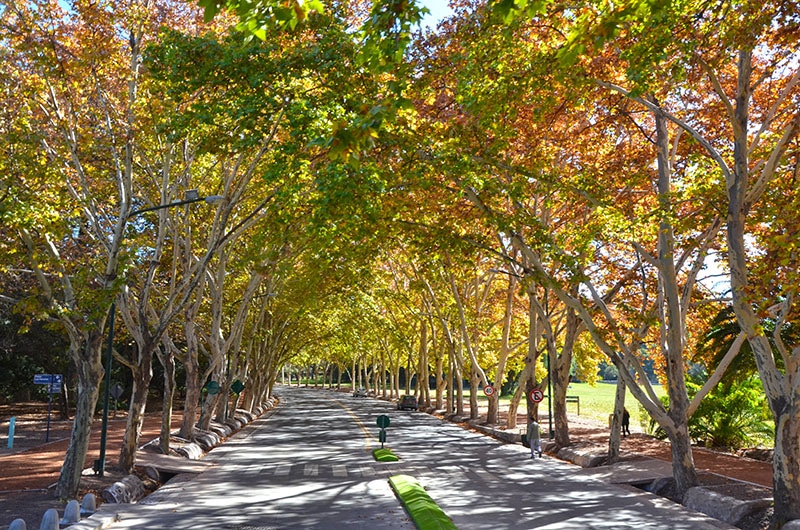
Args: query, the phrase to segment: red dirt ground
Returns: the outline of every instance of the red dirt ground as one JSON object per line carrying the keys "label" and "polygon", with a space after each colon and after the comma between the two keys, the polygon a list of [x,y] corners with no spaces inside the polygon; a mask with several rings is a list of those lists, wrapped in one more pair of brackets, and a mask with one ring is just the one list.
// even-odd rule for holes
{"label": "red dirt ground", "polygon": [[[63,513],[64,504],[54,497],[54,487],[57,482],[68,444],[73,422],[54,419],[56,415],[51,416],[49,435],[49,443],[44,442],[47,438],[47,404],[26,403],[0,406],[0,485],[0,530],[5,530],[15,518],[25,519],[28,528],[38,527],[45,511],[53,507]],[[120,410],[115,417],[109,417],[106,447],[106,471],[103,477],[95,476],[91,471],[93,461],[99,457],[101,426],[99,417],[93,422],[89,451],[84,464],[85,469],[80,488],[80,498],[88,492],[95,493],[98,503],[102,502],[99,492],[124,476],[115,467],[120,451],[126,423],[126,413]],[[147,413],[140,440],[140,445],[155,438],[160,434],[161,412]],[[12,415],[17,418],[12,448],[8,449],[9,419]],[[174,414],[172,428],[177,429],[180,423],[180,414]]]}

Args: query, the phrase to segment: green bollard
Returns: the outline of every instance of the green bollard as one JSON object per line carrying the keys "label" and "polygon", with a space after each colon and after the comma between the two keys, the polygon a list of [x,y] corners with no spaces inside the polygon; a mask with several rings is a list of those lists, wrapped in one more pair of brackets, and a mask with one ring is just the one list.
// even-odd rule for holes
{"label": "green bollard", "polygon": [[8,449],[12,449],[13,447],[13,440],[15,428],[15,425],[16,417],[11,417],[9,423],[8,447]]}

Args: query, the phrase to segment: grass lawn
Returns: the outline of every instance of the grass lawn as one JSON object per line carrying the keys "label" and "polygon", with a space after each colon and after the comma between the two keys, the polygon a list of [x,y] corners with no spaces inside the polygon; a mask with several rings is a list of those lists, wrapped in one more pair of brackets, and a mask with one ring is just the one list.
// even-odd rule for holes
{"label": "grass lawn", "polygon": [[[609,416],[613,411],[616,388],[616,384],[602,383],[598,382],[594,387],[584,383],[571,383],[567,392],[567,396],[575,396],[580,397],[581,417],[589,419],[607,426]],[[628,392],[625,400],[626,406],[631,416],[630,423],[633,428],[643,428],[642,418],[645,426],[649,421],[649,417],[632,395]],[[661,385],[657,385],[653,388],[658,396],[666,395],[666,391]],[[573,414],[577,412],[577,405],[569,402],[567,406],[569,413]]]}
{"label": "grass lawn", "polygon": [[[586,383],[570,383],[566,396],[573,397],[578,397],[580,401],[580,418],[596,422],[602,425],[608,425],[608,419],[613,410],[616,389],[616,385],[612,383],[602,383],[598,382],[593,387]],[[642,418],[646,426],[650,418],[628,391],[626,397],[626,406],[631,416],[631,427],[635,430],[643,430]],[[578,408],[576,403],[567,403],[567,410],[570,415],[577,415]],[[547,416],[547,393],[540,406],[540,415]],[[500,396],[501,407],[507,408],[511,396]],[[655,385],[655,391],[658,396],[666,395],[666,390],[659,385]],[[479,399],[480,406],[485,407],[487,399],[481,392]],[[520,403],[520,412],[525,412],[524,403]],[[468,399],[468,391],[465,389],[465,399]]]}

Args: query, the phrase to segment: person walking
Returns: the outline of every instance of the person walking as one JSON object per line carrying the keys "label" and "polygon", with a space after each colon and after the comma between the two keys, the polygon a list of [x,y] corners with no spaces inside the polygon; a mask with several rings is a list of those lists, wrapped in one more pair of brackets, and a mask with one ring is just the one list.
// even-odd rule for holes
{"label": "person walking", "polygon": [[626,408],[623,408],[622,421],[622,432],[623,438],[630,434],[629,426],[630,422],[630,415]]}
{"label": "person walking", "polygon": [[535,459],[537,456],[541,458],[542,454],[541,446],[540,427],[538,423],[532,417],[527,424],[527,439],[530,445],[531,453],[531,458]]}

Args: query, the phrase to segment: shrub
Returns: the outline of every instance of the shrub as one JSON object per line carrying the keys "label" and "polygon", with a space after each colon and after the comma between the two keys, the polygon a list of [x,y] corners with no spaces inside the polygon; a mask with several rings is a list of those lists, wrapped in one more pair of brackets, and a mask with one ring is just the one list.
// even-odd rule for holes
{"label": "shrub", "polygon": [[[769,410],[764,399],[764,392],[760,379],[756,376],[752,376],[736,384],[719,385],[706,396],[689,422],[689,430],[692,440],[701,445],[712,447],[736,449],[768,444],[774,436],[774,431]],[[690,389],[697,391],[697,386],[690,383]]]}

